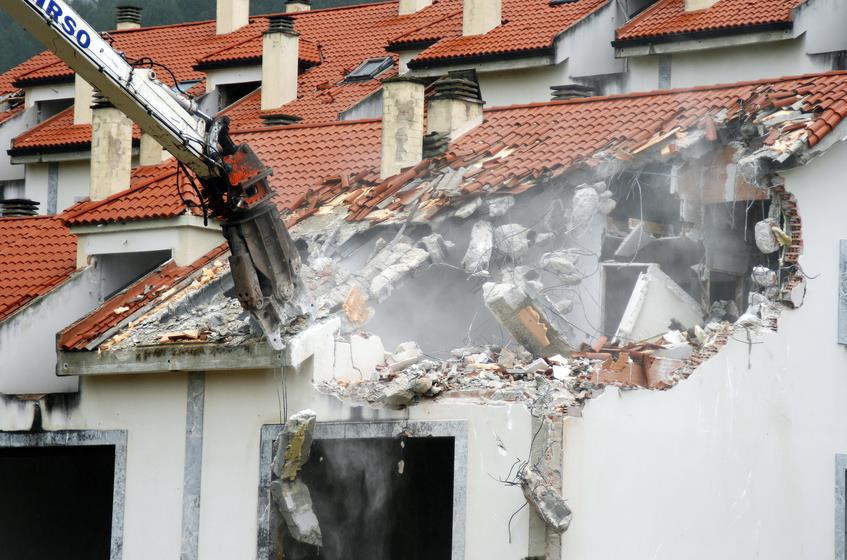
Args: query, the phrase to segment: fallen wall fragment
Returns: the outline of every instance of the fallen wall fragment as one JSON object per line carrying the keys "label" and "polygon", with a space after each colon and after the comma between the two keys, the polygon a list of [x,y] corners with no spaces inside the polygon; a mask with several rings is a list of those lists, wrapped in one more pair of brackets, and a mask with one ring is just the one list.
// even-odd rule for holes
{"label": "fallen wall fragment", "polygon": [[277,478],[270,483],[270,494],[275,507],[272,512],[273,524],[275,531],[274,539],[278,550],[282,551],[286,534],[296,541],[318,547],[322,546],[322,534],[317,517],[314,512],[310,493],[308,488],[299,477],[300,469],[309,461],[316,420],[316,413],[310,410],[304,410],[290,417],[277,440],[277,449],[272,466],[272,473]]}
{"label": "fallen wall fragment", "polygon": [[568,528],[572,519],[572,513],[559,492],[545,481],[541,474],[531,466],[526,466],[518,475],[521,488],[527,501],[550,529],[559,534],[564,533]]}

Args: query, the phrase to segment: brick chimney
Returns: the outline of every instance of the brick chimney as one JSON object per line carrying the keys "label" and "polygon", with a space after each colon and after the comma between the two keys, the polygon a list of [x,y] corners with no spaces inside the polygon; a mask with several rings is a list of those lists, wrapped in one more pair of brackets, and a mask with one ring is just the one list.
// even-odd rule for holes
{"label": "brick chimney", "polygon": [[94,91],[92,86],[81,77],[75,74],[74,112],[74,125],[86,125],[92,123],[92,98]]}
{"label": "brick chimney", "polygon": [[482,35],[501,25],[502,19],[502,0],[463,0],[463,36]]}
{"label": "brick chimney", "polygon": [[419,11],[428,6],[432,5],[432,0],[400,0],[399,5],[399,15],[406,15],[414,13]]}
{"label": "brick chimney", "polygon": [[383,108],[381,154],[381,178],[385,179],[398,173],[403,169],[417,164],[422,160],[423,152],[425,86],[422,81],[406,77],[395,77],[383,81]]}
{"label": "brick chimney", "polygon": [[122,5],[117,7],[116,29],[120,31],[125,30],[140,29],[142,26],[142,8],[137,6],[129,5]]}
{"label": "brick chimney", "polygon": [[120,111],[101,95],[95,95],[93,108],[91,152],[90,198],[95,201],[104,199],[111,195],[129,188],[131,177],[132,151],[132,122]]}
{"label": "brick chimney", "polygon": [[445,134],[452,141],[481,124],[483,120],[483,104],[475,70],[449,72],[448,76],[437,81],[434,85],[434,94],[430,99],[428,107],[427,132],[431,133],[435,132]]}
{"label": "brick chimney", "polygon": [[277,15],[270,18],[269,28],[265,33],[263,39],[261,106],[263,111],[276,109],[296,99],[297,95],[297,84],[299,64],[299,36],[294,29],[294,22],[292,18],[284,15]]}
{"label": "brick chimney", "polygon": [[310,0],[288,0],[285,5],[285,13],[292,13],[308,11],[311,9]]}
{"label": "brick chimney", "polygon": [[218,36],[231,33],[245,26],[249,23],[249,0],[217,0],[217,14],[216,27]]}
{"label": "brick chimney", "polygon": [[685,11],[688,12],[700,10],[708,8],[716,4],[718,0],[684,0]]}

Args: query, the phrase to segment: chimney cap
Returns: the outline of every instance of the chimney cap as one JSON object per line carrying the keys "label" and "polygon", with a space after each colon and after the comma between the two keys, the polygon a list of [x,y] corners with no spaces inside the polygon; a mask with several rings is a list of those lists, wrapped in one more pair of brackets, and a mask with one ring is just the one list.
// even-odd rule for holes
{"label": "chimney cap", "polygon": [[92,100],[91,109],[99,109],[110,108],[115,107],[108,98],[98,90],[95,90],[92,96]]}
{"label": "chimney cap", "polygon": [[280,113],[269,113],[261,115],[261,118],[265,126],[286,126],[296,124],[303,119],[299,116]]}
{"label": "chimney cap", "polygon": [[25,217],[37,216],[38,212],[39,202],[27,199],[0,199],[0,217],[4,218]]}
{"label": "chimney cap", "polygon": [[269,25],[268,30],[264,33],[268,34],[275,33],[282,33],[295,36],[299,34],[295,31],[294,20],[290,15],[274,15],[269,17]]}
{"label": "chimney cap", "polygon": [[117,16],[116,20],[118,24],[123,23],[129,23],[136,24],[140,26],[142,22],[142,15],[143,8],[133,5],[128,5],[123,5],[116,6]]}

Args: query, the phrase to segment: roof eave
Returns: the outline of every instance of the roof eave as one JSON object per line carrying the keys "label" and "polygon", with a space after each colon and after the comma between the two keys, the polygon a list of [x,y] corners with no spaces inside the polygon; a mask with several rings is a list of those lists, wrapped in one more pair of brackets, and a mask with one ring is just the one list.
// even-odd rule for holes
{"label": "roof eave", "polygon": [[620,49],[641,46],[686,41],[725,37],[773,31],[784,31],[793,29],[793,21],[738,27],[714,29],[694,32],[678,33],[628,39],[617,39],[611,42],[613,48]]}
{"label": "roof eave", "polygon": [[555,54],[555,47],[550,46],[542,48],[514,51],[499,53],[490,53],[478,55],[419,60],[414,59],[407,64],[409,68],[415,70],[420,70],[470,64],[479,64],[504,61],[509,61],[541,57],[553,57]]}

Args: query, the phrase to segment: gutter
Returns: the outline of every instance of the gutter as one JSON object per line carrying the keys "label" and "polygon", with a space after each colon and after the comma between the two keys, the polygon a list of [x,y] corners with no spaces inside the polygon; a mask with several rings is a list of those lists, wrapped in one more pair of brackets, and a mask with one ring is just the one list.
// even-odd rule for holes
{"label": "gutter", "polygon": [[555,55],[555,49],[553,46],[536,49],[517,51],[502,53],[493,53],[471,56],[442,58],[431,60],[415,61],[414,59],[408,63],[408,67],[413,70],[424,69],[428,69],[458,65],[477,64],[530,58],[547,57],[552,60]]}
{"label": "gutter", "polygon": [[617,39],[611,42],[612,47],[617,49],[685,41],[692,41],[741,35],[777,31],[789,31],[793,29],[793,21],[758,25],[729,28],[714,29],[695,32],[678,33],[623,40]]}

